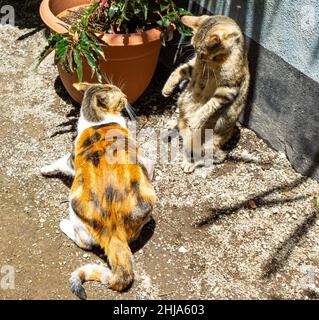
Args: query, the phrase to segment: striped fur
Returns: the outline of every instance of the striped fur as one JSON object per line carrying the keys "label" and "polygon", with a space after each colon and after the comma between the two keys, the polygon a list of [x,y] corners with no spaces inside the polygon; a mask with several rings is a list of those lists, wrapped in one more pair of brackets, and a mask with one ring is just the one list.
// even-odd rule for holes
{"label": "striped fur", "polygon": [[162,91],[164,96],[169,96],[181,80],[189,80],[189,84],[181,94],[178,100],[178,105],[180,112],[178,126],[183,137],[185,154],[182,166],[185,172],[192,172],[199,164],[192,156],[193,152],[190,148],[194,139],[194,133],[199,130],[203,131],[207,129],[214,129],[213,153],[215,163],[222,163],[228,154],[222,148],[232,137],[236,123],[245,106],[246,99],[248,92],[250,78],[247,57],[244,46],[244,37],[238,25],[231,18],[224,16],[203,16],[199,17],[183,16],[182,22],[193,29],[194,35],[192,41],[196,55],[192,60],[180,66],[171,74]]}
{"label": "striped fur", "polygon": [[[74,180],[71,188],[70,199],[70,218],[62,221],[60,225],[61,230],[79,246],[88,250],[97,245],[103,249],[108,258],[110,269],[106,266],[90,264],[81,267],[73,272],[70,279],[71,289],[79,298],[86,299],[86,294],[82,284],[86,281],[99,281],[114,290],[121,291],[128,287],[134,278],[133,265],[133,257],[129,246],[129,242],[136,239],[139,235],[142,228],[150,219],[151,212],[156,199],[155,193],[150,180],[151,173],[144,165],[144,159],[140,156],[137,148],[126,127],[122,126],[123,120],[120,113],[127,102],[123,93],[116,87],[109,85],[92,85],[80,83],[74,86],[80,90],[85,91],[79,124],[78,136],[75,142],[73,159],[74,173]],[[46,166],[42,171],[45,175],[51,173]]]}

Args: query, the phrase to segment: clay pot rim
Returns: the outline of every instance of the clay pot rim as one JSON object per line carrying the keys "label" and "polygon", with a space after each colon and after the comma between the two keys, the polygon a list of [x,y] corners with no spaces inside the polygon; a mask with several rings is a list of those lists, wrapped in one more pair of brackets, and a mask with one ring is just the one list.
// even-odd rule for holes
{"label": "clay pot rim", "polygon": [[[133,46],[150,43],[150,42],[159,41],[161,32],[160,28],[154,28],[140,33],[120,34],[104,34],[102,39],[110,46]],[[42,0],[40,7],[40,14],[41,18],[46,25],[53,31],[57,33],[67,33],[67,29],[63,25],[68,25],[54,15],[51,10],[49,4],[50,0]]]}

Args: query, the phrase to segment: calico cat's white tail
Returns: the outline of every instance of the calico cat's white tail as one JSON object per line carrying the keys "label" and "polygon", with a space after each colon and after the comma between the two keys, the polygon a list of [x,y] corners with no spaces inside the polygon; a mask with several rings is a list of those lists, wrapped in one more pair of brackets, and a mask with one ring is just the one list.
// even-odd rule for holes
{"label": "calico cat's white tail", "polygon": [[70,281],[71,291],[81,299],[86,299],[87,297],[83,284],[85,281],[97,281],[116,291],[122,291],[128,287],[133,280],[133,263],[131,251],[127,243],[116,238],[112,238],[104,252],[108,255],[108,260],[112,270],[105,266],[97,264],[88,264],[78,268],[71,274]]}
{"label": "calico cat's white tail", "polygon": [[109,268],[105,266],[97,264],[87,264],[77,269],[71,274],[70,281],[71,291],[77,296],[81,299],[85,300],[87,297],[85,290],[82,284],[87,281],[98,281],[105,285],[107,285],[112,274]]}

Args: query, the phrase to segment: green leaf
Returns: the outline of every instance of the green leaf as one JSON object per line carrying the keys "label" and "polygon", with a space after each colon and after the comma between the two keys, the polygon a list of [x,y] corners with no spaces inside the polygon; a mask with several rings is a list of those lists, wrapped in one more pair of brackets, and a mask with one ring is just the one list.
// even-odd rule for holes
{"label": "green leaf", "polygon": [[141,2],[141,6],[144,16],[145,21],[147,20],[148,16],[148,0],[142,0]]}
{"label": "green leaf", "polygon": [[167,18],[164,17],[163,21],[163,25],[165,28],[169,28],[171,24],[171,21]]}
{"label": "green leaf", "polygon": [[192,29],[191,29],[180,23],[178,23],[177,22],[176,27],[179,33],[185,36],[192,36],[193,34]]}
{"label": "green leaf", "polygon": [[115,15],[117,15],[119,11],[119,7],[113,4],[112,4],[110,8],[108,10],[108,16],[111,21],[113,19]]}
{"label": "green leaf", "polygon": [[97,60],[87,47],[83,45],[81,45],[81,50],[85,57],[92,71],[91,77],[92,79],[94,75],[96,70],[96,66]]}
{"label": "green leaf", "polygon": [[37,68],[43,61],[52,51],[55,47],[57,42],[58,42],[63,39],[63,35],[59,34],[51,34],[48,39],[48,43],[45,47],[40,54],[38,58],[38,62],[35,68]]}
{"label": "green leaf", "polygon": [[179,8],[178,11],[179,14],[182,15],[193,15],[191,12],[183,8]]}
{"label": "green leaf", "polygon": [[169,4],[165,3],[161,3],[160,5],[160,9],[161,11],[165,11],[171,6]]}
{"label": "green leaf", "polygon": [[69,44],[67,40],[65,39],[63,39],[56,43],[55,52],[55,57],[57,61],[61,61],[62,63],[63,68],[67,71],[69,71],[70,68],[68,66],[67,59],[67,55]]}
{"label": "green leaf", "polygon": [[67,49],[69,45],[69,43],[64,39],[56,43],[56,47],[55,48],[56,52],[56,56],[60,58],[63,57],[66,53]]}
{"label": "green leaf", "polygon": [[102,83],[101,66],[100,68],[100,66],[99,61],[96,66],[96,70],[97,78],[100,83]]}
{"label": "green leaf", "polygon": [[98,2],[96,3],[95,3],[84,13],[82,18],[81,20],[81,24],[86,27],[88,26],[89,22],[89,18],[92,13],[98,8],[99,4]]}
{"label": "green leaf", "polygon": [[99,55],[105,60],[106,60],[105,54],[100,44],[105,44],[105,42],[100,39],[90,32],[91,33],[85,33],[87,34],[83,35],[83,39],[87,39],[85,38],[89,39],[87,43],[91,51],[91,49]]}
{"label": "green leaf", "polygon": [[90,45],[90,46],[94,52],[95,52],[99,55],[105,60],[106,60],[105,54],[101,46],[95,43],[91,42]]}
{"label": "green leaf", "polygon": [[83,80],[83,70],[82,61],[81,52],[77,45],[74,49],[74,60],[76,68],[77,75],[80,82]]}

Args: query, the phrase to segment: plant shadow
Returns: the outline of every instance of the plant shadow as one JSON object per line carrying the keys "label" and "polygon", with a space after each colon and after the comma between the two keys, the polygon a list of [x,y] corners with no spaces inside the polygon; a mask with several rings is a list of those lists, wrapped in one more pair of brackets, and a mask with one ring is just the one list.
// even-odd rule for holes
{"label": "plant shadow", "polygon": [[75,139],[77,130],[77,125],[80,114],[80,105],[72,99],[65,89],[59,76],[55,79],[54,86],[55,90],[58,96],[67,104],[72,106],[72,108],[66,116],[67,120],[57,126],[57,131],[53,133],[50,137],[51,138],[62,135],[68,133],[72,133],[73,137],[72,142]]}
{"label": "plant shadow", "polygon": [[302,223],[296,227],[294,231],[287,238],[275,251],[267,262],[263,268],[263,273],[261,278],[265,280],[269,279],[281,269],[282,269],[292,253],[293,250],[309,231],[315,225],[319,215],[318,209],[316,209],[307,217],[306,217]]}
{"label": "plant shadow", "polygon": [[42,0],[28,0],[24,1],[18,0],[12,0],[8,1],[4,0],[0,0],[0,7],[5,5],[9,5],[14,8],[15,18],[15,26],[21,29],[37,29],[41,27],[44,28],[45,26],[42,21],[39,12],[39,7]]}
{"label": "plant shadow", "polygon": [[[264,280],[268,280],[281,269],[284,267],[294,249],[307,234],[311,228],[315,225],[319,215],[319,209],[315,208],[311,214],[307,217],[304,220],[287,238],[284,242],[277,247],[274,252],[265,264],[261,278]],[[257,208],[266,207],[271,207],[278,205],[294,202],[309,198],[307,195],[302,195],[288,198],[269,200],[264,199],[265,197],[277,192],[284,192],[291,191],[296,188],[309,179],[308,176],[311,176],[314,171],[317,167],[317,160],[307,170],[304,177],[301,177],[287,184],[274,186],[266,191],[256,194],[251,200],[256,204]],[[241,209],[246,209],[254,211],[250,206],[248,201],[242,201],[234,205],[222,207],[213,208],[210,216],[202,220],[196,224],[196,228],[204,228],[212,224],[217,223],[225,217],[238,213]],[[319,150],[315,158],[318,160],[319,156]]]}

